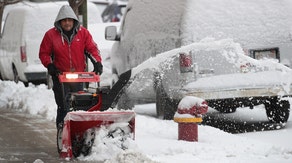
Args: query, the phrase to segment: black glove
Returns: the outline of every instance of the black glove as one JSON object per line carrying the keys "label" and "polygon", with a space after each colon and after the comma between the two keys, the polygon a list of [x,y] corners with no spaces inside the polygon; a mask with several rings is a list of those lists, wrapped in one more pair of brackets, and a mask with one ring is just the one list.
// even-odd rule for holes
{"label": "black glove", "polygon": [[94,65],[94,70],[93,71],[97,74],[101,75],[103,72],[103,64],[102,66],[101,62],[96,62],[92,65]]}
{"label": "black glove", "polygon": [[55,76],[60,73],[60,72],[53,63],[49,63],[51,64],[48,64],[47,69],[48,69],[48,73],[52,76]]}

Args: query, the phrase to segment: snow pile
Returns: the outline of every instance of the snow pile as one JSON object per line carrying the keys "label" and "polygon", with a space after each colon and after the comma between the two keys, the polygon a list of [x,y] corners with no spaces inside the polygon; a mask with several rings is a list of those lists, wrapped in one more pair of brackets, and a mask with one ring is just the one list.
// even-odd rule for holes
{"label": "snow pile", "polygon": [[117,157],[119,154],[124,152],[124,150],[131,149],[135,150],[137,148],[134,142],[133,137],[133,133],[131,133],[129,128],[128,127],[128,123],[116,123],[109,126],[110,127],[102,126],[97,129],[95,135],[96,135],[93,146],[92,147],[91,155],[87,157],[82,157],[78,158],[83,160],[90,161],[96,161],[96,158],[98,158],[98,161],[104,161],[109,160],[114,157]]}
{"label": "snow pile", "polygon": [[[227,133],[215,128],[207,126],[199,125],[198,142],[194,143],[195,142],[178,141],[178,126],[174,121],[168,120],[162,120],[155,118],[155,104],[150,104],[146,105],[139,105],[134,108],[137,114],[136,119],[135,138],[134,142],[129,139],[128,150],[121,150],[114,147],[106,146],[102,143],[98,143],[100,136],[97,137],[90,156],[77,158],[81,161],[86,160],[96,161],[107,158],[105,162],[113,163],[133,160],[133,162],[157,162],[166,163],[189,162],[199,161],[204,162],[283,162],[292,162],[292,150],[290,141],[292,125],[290,118],[285,128],[278,130],[268,132],[246,133],[235,135]],[[46,85],[24,87],[22,83],[16,84],[11,81],[0,81],[0,109],[9,109],[22,112],[26,112],[33,115],[40,115],[47,119],[54,122],[56,114],[56,107],[52,90],[47,90]],[[240,118],[245,118],[246,121],[250,120],[257,121],[266,121],[267,118],[263,109],[257,107],[252,110],[238,108],[236,113],[228,114],[228,116]],[[109,153],[117,154],[109,158]],[[109,144],[110,140],[103,140]],[[98,134],[102,136],[102,131]],[[116,145],[114,142],[112,145]]]}
{"label": "snow pile", "polygon": [[1,81],[0,79],[0,109],[10,108],[11,109],[23,112],[34,115],[41,115],[48,119],[49,120],[55,120],[57,107],[55,103],[54,96],[52,90],[48,90],[46,85],[35,86],[31,84],[30,88],[26,88],[23,83],[19,82],[21,83],[15,84],[14,82],[10,81]]}
{"label": "snow pile", "polygon": [[137,133],[137,137],[136,141],[138,144],[143,143],[148,145],[143,147],[143,151],[152,157],[151,158],[160,162],[170,163],[183,162],[194,162],[194,161],[211,162],[263,162],[267,161],[276,162],[280,160],[288,163],[292,156],[291,153],[291,149],[280,147],[276,145],[271,145],[270,143],[257,141],[247,138],[243,138],[237,135],[233,135],[212,127],[199,125],[198,140],[196,143],[177,140],[177,124],[172,121],[157,121],[157,119],[143,116],[138,116],[139,121],[136,123],[139,124],[136,128],[140,128],[148,132],[143,132]]}
{"label": "snow pile", "polygon": [[196,97],[191,96],[187,96],[183,98],[180,102],[178,106],[178,108],[186,109],[191,108],[194,106],[204,106],[204,99],[203,99]]}
{"label": "snow pile", "polygon": [[114,157],[111,159],[104,162],[107,163],[143,163],[141,162],[146,163],[159,163],[155,161],[153,161],[147,157],[143,154],[139,152],[132,150],[126,150],[128,151],[124,151],[119,154],[115,157]]}

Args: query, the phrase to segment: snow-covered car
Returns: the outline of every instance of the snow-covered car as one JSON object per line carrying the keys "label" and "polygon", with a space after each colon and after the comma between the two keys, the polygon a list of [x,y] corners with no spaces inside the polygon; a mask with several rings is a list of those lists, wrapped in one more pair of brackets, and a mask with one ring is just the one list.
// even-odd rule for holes
{"label": "snow-covered car", "polygon": [[[290,105],[289,101],[292,94],[291,84],[292,80],[292,70],[284,65],[271,60],[256,60],[245,55],[240,45],[229,39],[219,40],[210,39],[195,43],[176,49],[162,53],[145,61],[133,69],[133,78],[127,90],[128,98],[138,100],[142,95],[147,96],[154,95],[156,98],[157,114],[167,119],[171,119],[176,111],[179,101],[186,96],[193,96],[202,98],[207,101],[209,106],[223,113],[230,113],[235,112],[237,107],[248,107],[252,108],[257,105],[263,105],[265,106],[268,119],[272,122],[285,122],[289,119]],[[192,60],[188,71],[183,70],[187,67],[182,67],[182,58],[179,54],[188,54],[192,53]]]}
{"label": "snow-covered car", "polygon": [[90,2],[94,3],[102,12],[101,17],[102,15],[103,22],[119,22],[121,19],[126,8],[128,0],[90,0]]}
{"label": "snow-covered car", "polygon": [[[52,28],[56,17],[62,5],[69,5],[69,3],[64,1],[62,2],[34,2],[25,1],[12,5],[8,5],[7,9],[5,9],[4,17],[5,21],[3,30],[1,34],[0,45],[0,78],[3,80],[14,80],[15,82],[22,81],[27,86],[29,82],[36,83],[49,83],[49,77],[47,74],[47,70],[41,63],[38,56],[40,43],[45,33],[48,29]],[[88,24],[101,23],[102,21],[99,11],[94,4],[88,2]]]}
{"label": "snow-covered car", "polygon": [[[113,74],[118,76],[132,68],[135,76],[126,96],[122,100],[121,104],[128,105],[133,101],[147,100],[148,102],[155,101],[158,116],[162,116],[166,119],[171,119],[177,108],[177,104],[183,96],[190,95],[206,99],[210,106],[222,112],[234,112],[237,107],[264,104],[267,109],[268,118],[273,122],[286,122],[289,116],[290,104],[282,98],[290,95],[290,69],[282,64],[272,61],[262,60],[258,61],[246,56],[242,49],[250,49],[247,47],[260,47],[264,46],[279,47],[281,52],[281,58],[290,58],[288,52],[292,45],[289,36],[291,22],[286,20],[291,18],[288,11],[292,8],[291,4],[287,2],[279,3],[267,3],[249,0],[243,2],[239,0],[232,0],[232,4],[227,0],[220,0],[216,2],[216,7],[204,0],[195,1],[189,0],[167,0],[147,1],[141,0],[129,0],[119,32],[113,27],[108,27],[106,31],[107,39],[116,41],[113,47],[111,55]],[[193,62],[189,72],[181,72],[180,65],[180,53],[191,56]],[[209,37],[218,40],[230,38],[234,41],[227,41],[219,48],[222,42],[210,41]],[[160,63],[158,70],[149,68],[158,62]],[[271,9],[262,7],[263,4],[272,5]],[[166,56],[161,63],[157,56]],[[188,47],[194,44],[194,48],[185,49],[184,46]],[[173,53],[173,57],[164,54],[169,52]],[[186,64],[190,61],[182,61]]]}
{"label": "snow-covered car", "polygon": [[106,22],[118,22],[120,21],[122,17],[127,4],[127,2],[120,1],[116,1],[114,0],[113,2],[106,7],[102,14],[103,21]]}

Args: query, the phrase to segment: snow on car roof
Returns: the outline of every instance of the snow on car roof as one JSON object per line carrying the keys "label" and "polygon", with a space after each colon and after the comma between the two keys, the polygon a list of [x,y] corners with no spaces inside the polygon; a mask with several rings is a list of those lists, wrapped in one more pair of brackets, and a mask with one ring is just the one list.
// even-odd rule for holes
{"label": "snow on car roof", "polygon": [[185,34],[184,39],[188,45],[190,40],[198,41],[207,35],[218,39],[227,38],[234,38],[235,41],[241,43],[243,47],[248,46],[254,46],[258,47],[259,45],[266,46],[277,43],[279,44],[292,41],[290,36],[292,23],[292,5],[290,0],[283,0],[279,1],[269,0],[243,0],[245,1],[237,0],[208,0],[208,4],[203,0],[189,0],[186,9],[186,18],[184,23],[189,25],[184,25]]}
{"label": "snow on car roof", "polygon": [[290,85],[292,82],[292,70],[289,68],[272,60],[256,60],[245,55],[240,44],[234,42],[230,39],[217,40],[209,38],[193,44],[172,50],[159,54],[155,57],[150,58],[139,65],[133,69],[133,76],[144,72],[144,70],[150,70],[154,72],[157,71],[162,72],[169,67],[166,65],[171,65],[178,56],[179,52],[188,52],[191,50],[195,49],[198,51],[207,51],[211,50],[214,51],[218,51],[218,55],[221,55],[226,58],[227,61],[234,64],[240,71],[240,65],[250,64],[252,69],[249,73],[242,73],[239,71],[236,73],[218,75],[207,77],[200,78],[195,81],[188,83],[184,88],[184,90],[191,90],[200,89],[211,90],[216,88],[218,90],[234,89],[247,88],[263,88],[268,87],[279,86],[283,88],[286,92],[290,92]]}

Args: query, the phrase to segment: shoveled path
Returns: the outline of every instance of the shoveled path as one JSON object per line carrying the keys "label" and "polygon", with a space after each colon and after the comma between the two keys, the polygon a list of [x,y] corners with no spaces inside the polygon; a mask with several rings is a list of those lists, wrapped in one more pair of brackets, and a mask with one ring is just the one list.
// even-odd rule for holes
{"label": "shoveled path", "polygon": [[5,109],[1,109],[0,112],[0,162],[25,162],[29,163],[38,162],[63,162],[58,157],[56,145],[56,132],[55,123],[39,117],[17,112],[11,111]]}

